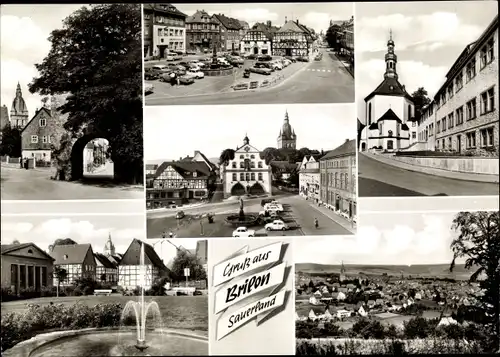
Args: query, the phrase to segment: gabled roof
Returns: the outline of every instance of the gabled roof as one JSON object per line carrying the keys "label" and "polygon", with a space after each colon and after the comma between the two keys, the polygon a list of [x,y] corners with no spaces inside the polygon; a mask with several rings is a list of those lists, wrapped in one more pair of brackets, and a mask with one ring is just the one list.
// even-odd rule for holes
{"label": "gabled roof", "polygon": [[413,103],[413,99],[409,93],[406,90],[404,86],[400,84],[398,80],[394,78],[384,78],[384,79],[375,90],[368,95],[364,100],[367,101],[371,98],[376,95],[392,96],[396,96],[405,97]]}
{"label": "gabled roof", "polygon": [[210,15],[204,10],[198,10],[192,15],[187,17],[185,21],[187,22],[185,23],[198,23],[202,22],[206,23],[203,20],[204,17],[208,17],[209,18],[209,22],[207,23],[216,23],[216,22],[211,15]]}
{"label": "gabled roof", "polygon": [[222,14],[214,14],[213,16],[218,19],[221,23],[226,29],[235,30],[239,30],[243,27],[242,26],[238,20],[233,18],[228,17]]}
{"label": "gabled roof", "polygon": [[198,154],[202,157],[205,162],[212,170],[216,170],[217,168],[217,166],[207,158],[205,154],[204,154],[200,151],[195,151],[195,155]]}
{"label": "gabled roof", "polygon": [[95,256],[96,261],[100,262],[105,268],[109,268],[113,269],[117,267],[117,265],[106,256],[104,254],[98,253],[94,253],[94,258]]}
{"label": "gabled roof", "polygon": [[34,247],[36,249],[49,259],[53,261],[54,261],[54,258],[48,254],[43,250],[33,243],[22,243],[20,244],[2,244],[1,247],[1,253],[2,255],[11,253],[16,251],[17,250],[26,248],[30,247]]}
{"label": "gabled roof", "polygon": [[290,32],[298,32],[302,33],[309,34],[309,31],[295,21],[287,21],[277,32],[277,33]]}
{"label": "gabled roof", "polygon": [[356,140],[346,140],[343,144],[336,148],[328,152],[327,154],[320,158],[320,162],[322,160],[330,159],[338,157],[353,155],[355,155],[356,151]]}
{"label": "gabled roof", "polygon": [[30,119],[26,125],[21,131],[21,133],[28,127],[29,127],[31,123],[32,123],[34,119],[38,117],[38,116],[42,111],[46,112],[49,117],[52,117],[50,109],[46,108],[47,107],[43,107],[39,109],[38,109],[31,119]]}
{"label": "gabled roof", "polygon": [[251,31],[259,31],[263,33],[270,41],[271,39],[272,41],[274,32],[276,32],[273,28],[266,25],[267,24],[257,22],[257,23],[254,24],[250,30]]}
{"label": "gabled roof", "polygon": [[[173,161],[169,162],[163,162],[158,168],[155,174],[155,178],[159,177],[169,166],[172,166],[176,171],[180,175],[185,179],[207,179],[211,174],[208,168],[205,163],[196,161]],[[196,177],[192,175],[196,171]]]}
{"label": "gabled roof", "polygon": [[[140,249],[141,244],[144,245],[144,255],[150,260],[153,265],[162,270],[169,271],[160,258],[152,246],[144,242],[134,238],[133,240],[127,249],[126,253],[123,256],[121,262],[120,260],[120,265],[140,265],[140,259],[139,255]],[[135,253],[131,251],[130,252],[131,248],[139,248],[137,251],[138,254],[132,254]]]}
{"label": "gabled roof", "polygon": [[[54,264],[82,264],[87,256],[88,251],[92,249],[90,244],[75,244],[71,245],[58,245],[54,246],[52,251],[50,254],[55,260]],[[67,259],[63,258],[67,255]]]}
{"label": "gabled roof", "polygon": [[149,171],[152,170],[157,170],[157,169],[159,165],[157,164],[146,164],[146,165],[145,169]]}
{"label": "gabled roof", "polygon": [[392,120],[399,122],[397,123],[402,123],[402,121],[390,107],[377,121],[377,123],[381,121]]}
{"label": "gabled roof", "polygon": [[163,13],[173,14],[186,17],[187,15],[183,13],[170,3],[155,3],[153,4],[143,4],[144,8],[144,10],[148,10]]}

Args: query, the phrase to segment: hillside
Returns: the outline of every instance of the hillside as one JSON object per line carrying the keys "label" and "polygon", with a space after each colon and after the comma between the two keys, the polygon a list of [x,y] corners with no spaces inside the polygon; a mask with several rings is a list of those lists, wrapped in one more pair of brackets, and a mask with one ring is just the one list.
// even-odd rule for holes
{"label": "hillside", "polygon": [[[466,270],[464,265],[456,265],[453,273],[449,273],[449,264],[417,265],[413,265],[409,266],[405,265],[362,265],[344,264],[345,272],[347,275],[352,274],[357,274],[362,273],[368,275],[381,275],[385,273],[388,275],[401,275],[399,274],[427,277],[433,277],[461,279],[468,279],[475,270],[474,269]],[[297,263],[295,266],[296,273],[300,272],[307,273],[340,273],[341,265],[331,265],[311,263]]]}

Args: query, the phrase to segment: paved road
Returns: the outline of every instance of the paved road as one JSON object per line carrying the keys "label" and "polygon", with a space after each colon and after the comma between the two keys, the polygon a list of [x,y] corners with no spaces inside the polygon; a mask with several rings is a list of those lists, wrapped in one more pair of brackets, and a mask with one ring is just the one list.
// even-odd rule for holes
{"label": "paved road", "polygon": [[322,61],[312,61],[296,73],[286,79],[280,84],[268,89],[261,89],[253,91],[240,91],[224,93],[219,93],[196,96],[169,98],[158,98],[150,97],[146,98],[147,105],[202,105],[225,104],[270,104],[293,103],[349,103],[354,102],[354,79],[347,71],[342,63],[331,53],[324,51]]}
{"label": "paved road", "polygon": [[77,182],[54,181],[50,179],[52,171],[26,170],[2,166],[1,171],[1,200],[58,200],[81,199],[144,199],[144,192],[141,187],[119,186],[112,186],[106,185],[94,186],[90,184],[84,184]]}
{"label": "paved road", "polygon": [[[223,223],[224,215],[238,212],[240,204],[236,201],[228,204],[210,204],[189,209],[183,209],[188,216],[205,213],[209,212],[215,214],[215,223],[209,224],[204,221],[201,225],[198,220],[190,222],[186,219],[178,220],[174,218],[175,213],[161,216],[154,217],[148,214],[147,225],[147,238],[159,238],[165,231],[167,234],[172,231],[178,238],[197,237],[205,236],[218,237],[230,237],[234,228],[228,226]],[[307,201],[297,195],[291,196],[283,196],[278,199],[284,206],[288,206],[290,210],[284,214],[286,223],[292,227],[296,228],[286,232],[269,232],[268,236],[325,235],[348,235],[352,233],[323,213],[314,207]],[[261,199],[245,200],[244,209],[247,214],[251,213],[256,214],[262,209],[260,204]],[[319,229],[314,228],[314,219],[316,216],[319,221]],[[252,229],[259,230],[263,227],[252,227]]]}
{"label": "paved road", "polygon": [[458,180],[405,170],[395,166],[386,164],[371,158],[363,154],[358,154],[359,197],[405,196],[466,196],[489,195],[498,195],[499,185],[494,183],[487,183]]}

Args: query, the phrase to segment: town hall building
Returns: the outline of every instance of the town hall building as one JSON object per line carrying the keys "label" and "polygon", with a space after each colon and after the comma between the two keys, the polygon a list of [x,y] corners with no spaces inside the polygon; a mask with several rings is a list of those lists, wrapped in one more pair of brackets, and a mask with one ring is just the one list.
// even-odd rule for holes
{"label": "town hall building", "polygon": [[224,197],[237,196],[248,194],[271,194],[271,168],[261,156],[261,152],[256,148],[250,145],[248,136],[245,136],[242,146],[238,147],[235,151],[233,159],[228,161],[223,170],[224,190]]}
{"label": "town hall building", "polygon": [[388,49],[385,58],[386,68],[383,80],[377,88],[364,99],[365,103],[365,126],[361,131],[360,150],[379,149],[391,152],[407,149],[418,142],[417,134],[418,130],[417,120],[415,116],[414,104],[412,96],[406,91],[405,86],[400,83],[398,79],[397,66],[397,57],[394,51],[395,44],[392,38],[392,30],[387,45]]}

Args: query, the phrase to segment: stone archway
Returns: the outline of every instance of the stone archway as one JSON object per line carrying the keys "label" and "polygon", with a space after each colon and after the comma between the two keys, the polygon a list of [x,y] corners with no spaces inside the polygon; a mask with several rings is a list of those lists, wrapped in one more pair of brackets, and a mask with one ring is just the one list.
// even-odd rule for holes
{"label": "stone archway", "polygon": [[[91,133],[82,136],[74,141],[71,148],[70,163],[71,170],[68,180],[72,180],[71,181],[83,179],[89,171],[86,166],[87,162],[84,161],[85,153],[89,148],[88,144],[92,142],[96,139],[104,139],[99,133]],[[108,178],[114,178],[114,167],[113,171],[113,176]],[[106,138],[105,140],[109,143],[109,142]],[[110,175],[104,175],[107,176],[112,176]]]}
{"label": "stone archway", "polygon": [[263,187],[260,183],[256,182],[250,187],[249,192],[249,193],[253,195],[258,195],[266,193]]}
{"label": "stone archway", "polygon": [[245,195],[246,191],[244,186],[240,183],[238,181],[231,189],[231,195],[234,196],[240,196]]}

